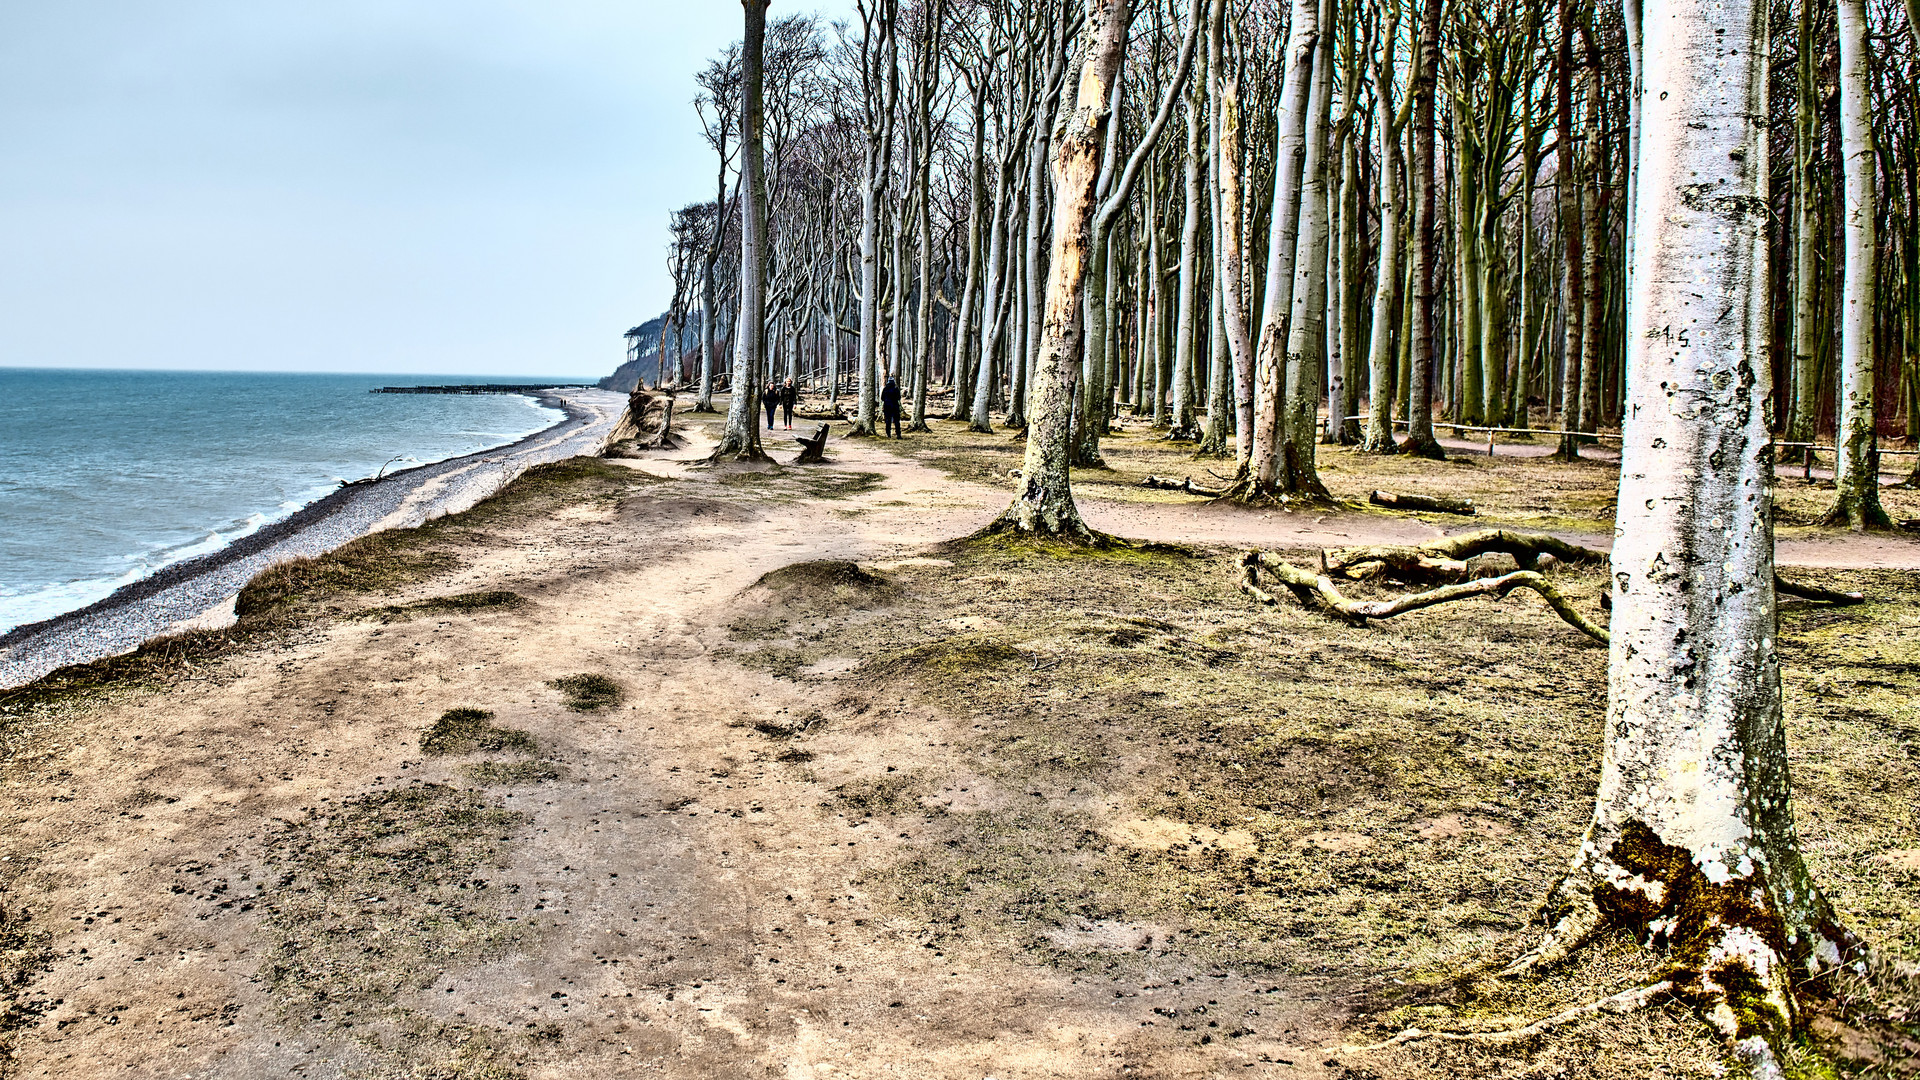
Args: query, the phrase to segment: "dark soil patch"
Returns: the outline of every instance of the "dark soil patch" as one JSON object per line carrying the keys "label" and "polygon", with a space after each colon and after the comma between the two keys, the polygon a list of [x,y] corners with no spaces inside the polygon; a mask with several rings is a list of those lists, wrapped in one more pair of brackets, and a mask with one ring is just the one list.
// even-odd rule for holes
{"label": "dark soil patch", "polygon": [[619,684],[607,676],[591,673],[582,673],[566,676],[550,681],[548,685],[566,695],[565,705],[574,711],[585,712],[600,711],[618,704],[624,696],[624,691]]}
{"label": "dark soil patch", "polygon": [[428,784],[352,797],[270,837],[254,902],[263,905],[270,949],[261,975],[284,1015],[294,1023],[318,1026],[351,1038],[394,1067],[396,1075],[508,1077],[530,1046],[529,1035],[417,1013],[403,1003],[407,995],[433,987],[452,966],[480,961],[511,948],[521,933],[504,915],[495,881],[512,838],[527,819],[474,793]]}
{"label": "dark soil patch", "polygon": [[368,609],[357,614],[359,618],[377,619],[384,623],[391,623],[422,615],[449,614],[463,614],[494,610],[517,610],[525,607],[531,602],[518,593],[506,590],[494,590],[435,597],[400,605],[392,605]]}
{"label": "dark soil patch", "polygon": [[421,752],[431,755],[448,755],[481,752],[488,753],[508,751],[532,754],[537,751],[537,745],[531,736],[524,731],[493,726],[489,722],[495,715],[490,711],[471,708],[455,708],[445,712],[421,738]]}
{"label": "dark soil patch", "polygon": [[471,782],[481,786],[507,786],[533,784],[561,780],[566,774],[565,768],[552,762],[530,760],[514,762],[486,762],[465,766],[462,772]]}

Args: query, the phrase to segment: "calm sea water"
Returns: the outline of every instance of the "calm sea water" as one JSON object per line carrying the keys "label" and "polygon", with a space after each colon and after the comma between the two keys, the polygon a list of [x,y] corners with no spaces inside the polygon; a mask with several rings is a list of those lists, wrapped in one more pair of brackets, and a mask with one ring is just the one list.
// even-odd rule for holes
{"label": "calm sea water", "polygon": [[509,443],[563,417],[518,395],[375,395],[374,386],[527,381],[494,377],[90,371],[0,368],[0,632],[89,604],[169,563],[218,549],[336,489],[339,482]]}

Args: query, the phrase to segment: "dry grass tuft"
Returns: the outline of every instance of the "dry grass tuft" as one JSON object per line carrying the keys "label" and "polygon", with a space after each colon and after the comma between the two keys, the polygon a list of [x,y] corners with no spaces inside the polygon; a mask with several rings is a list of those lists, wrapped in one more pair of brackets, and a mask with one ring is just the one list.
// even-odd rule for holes
{"label": "dry grass tuft", "polygon": [[591,673],[582,673],[566,676],[550,681],[548,685],[566,695],[565,705],[574,711],[585,712],[600,711],[618,704],[624,696],[624,691],[619,684],[607,676]]}
{"label": "dry grass tuft", "polygon": [[422,753],[436,756],[483,752],[488,753],[508,751],[534,754],[538,746],[529,734],[521,730],[496,727],[489,723],[495,714],[491,711],[472,708],[455,708],[445,712],[420,739]]}

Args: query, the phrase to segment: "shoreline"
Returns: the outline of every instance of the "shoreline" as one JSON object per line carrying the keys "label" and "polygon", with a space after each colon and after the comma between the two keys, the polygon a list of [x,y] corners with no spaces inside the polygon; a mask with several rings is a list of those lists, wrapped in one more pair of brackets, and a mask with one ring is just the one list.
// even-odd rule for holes
{"label": "shoreline", "polygon": [[132,651],[145,642],[218,613],[258,571],[285,559],[322,554],[358,537],[463,510],[492,494],[533,465],[599,452],[627,399],[598,389],[529,387],[524,393],[543,405],[564,411],[563,419],[511,443],[386,474],[379,479],[350,482],[287,516],[212,552],[167,565],[89,605],[0,633],[0,690],[28,684],[59,668]]}

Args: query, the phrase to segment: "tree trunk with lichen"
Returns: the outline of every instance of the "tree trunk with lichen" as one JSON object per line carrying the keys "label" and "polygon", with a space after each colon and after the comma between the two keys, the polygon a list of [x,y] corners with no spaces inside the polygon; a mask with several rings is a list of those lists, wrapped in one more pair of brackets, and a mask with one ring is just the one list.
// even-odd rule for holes
{"label": "tree trunk with lichen", "polygon": [[1840,120],[1844,182],[1843,232],[1845,253],[1840,319],[1840,397],[1836,431],[1836,502],[1824,523],[1844,524],[1855,531],[1892,525],[1880,501],[1875,421],[1874,348],[1877,243],[1876,230],[1875,154],[1869,112],[1869,65],[1868,20],[1865,0],[1839,0],[1837,7],[1840,60]]}
{"label": "tree trunk with lichen", "polygon": [[1305,127],[1306,154],[1303,166],[1292,304],[1287,342],[1283,416],[1281,421],[1276,486],[1281,492],[1327,500],[1331,496],[1318,476],[1315,456],[1318,440],[1317,411],[1322,395],[1321,378],[1326,360],[1327,252],[1330,236],[1328,205],[1328,136],[1333,64],[1331,0],[1322,0],[1307,119]]}
{"label": "tree trunk with lichen", "polygon": [[1432,407],[1435,366],[1436,245],[1437,185],[1435,150],[1435,103],[1442,20],[1442,0],[1428,0],[1423,10],[1412,83],[1414,138],[1414,157],[1411,184],[1413,199],[1411,349],[1409,380],[1408,436],[1401,448],[1406,452],[1428,458],[1445,458],[1445,452],[1433,434]]}
{"label": "tree trunk with lichen", "polygon": [[1555,961],[1608,926],[1643,927],[1667,953],[1672,992],[1697,1006],[1759,1077],[1780,1076],[1775,1049],[1795,1028],[1801,987],[1859,956],[1860,944],[1838,921],[1800,856],[1791,807],[1777,652],[1767,397],[1770,391],[1767,235],[1766,4],[1674,0],[1647,10],[1645,89],[1637,218],[1649,226],[1635,244],[1627,332],[1630,364],[1616,544],[1611,556],[1614,595],[1606,743],[1593,819],[1571,867],[1548,901],[1549,936],[1515,971]]}
{"label": "tree trunk with lichen", "polygon": [[1069,482],[1075,378],[1079,369],[1089,237],[1101,151],[1110,118],[1114,84],[1119,77],[1133,13],[1132,0],[1089,0],[1087,7],[1087,45],[1073,110],[1059,126],[1053,145],[1055,203],[1040,343],[1032,380],[1030,424],[1019,493],[989,530],[1090,542],[1098,538],[1079,516]]}
{"label": "tree trunk with lichen", "polygon": [[1231,355],[1234,382],[1235,444],[1237,464],[1243,472],[1251,466],[1254,427],[1255,363],[1244,290],[1245,258],[1240,159],[1240,120],[1237,73],[1228,70],[1223,55],[1225,0],[1214,0],[1209,29],[1209,80],[1215,107],[1212,125],[1211,167],[1216,201],[1216,257],[1214,287],[1221,295],[1223,332]]}
{"label": "tree trunk with lichen", "polygon": [[1396,387],[1394,327],[1401,304],[1402,254],[1398,139],[1392,95],[1395,44],[1398,28],[1398,8],[1388,16],[1387,30],[1381,35],[1380,55],[1375,68],[1375,129],[1378,153],[1378,208],[1380,217],[1377,272],[1369,342],[1369,418],[1362,449],[1372,453],[1393,453],[1399,449],[1391,426]]}
{"label": "tree trunk with lichen", "polygon": [[720,439],[712,455],[713,460],[766,460],[759,438],[757,382],[764,367],[766,332],[766,222],[767,204],[764,159],[763,66],[767,0],[742,0],[746,29],[742,49],[742,225],[740,257],[739,317],[737,322],[730,404]]}
{"label": "tree trunk with lichen", "polygon": [[1275,492],[1281,459],[1282,426],[1285,412],[1287,320],[1292,313],[1299,225],[1300,193],[1307,152],[1306,129],[1310,109],[1314,58],[1319,39],[1319,6],[1316,0],[1293,0],[1286,61],[1276,124],[1273,193],[1265,295],[1254,363],[1254,411],[1250,461],[1232,490],[1234,497],[1245,500],[1270,498]]}

